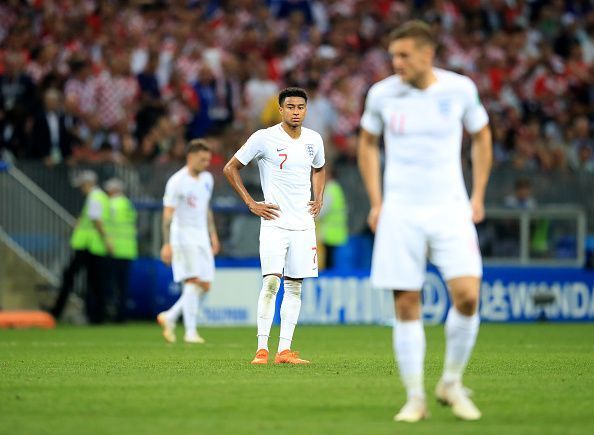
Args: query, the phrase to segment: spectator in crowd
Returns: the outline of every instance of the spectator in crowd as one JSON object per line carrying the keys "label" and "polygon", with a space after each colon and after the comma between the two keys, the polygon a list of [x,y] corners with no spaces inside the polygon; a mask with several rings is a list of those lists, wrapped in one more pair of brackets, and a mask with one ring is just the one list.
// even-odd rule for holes
{"label": "spectator in crowd", "polygon": [[3,71],[0,70],[0,149],[5,148],[10,151],[17,157],[24,157],[27,150],[27,135],[31,128],[32,119],[31,115],[34,111],[36,88],[28,74],[24,71],[25,65],[25,57],[22,52],[10,51],[5,54]]}
{"label": "spectator in crowd", "polygon": [[30,138],[30,147],[29,156],[35,158],[42,159],[46,165],[50,166],[69,161],[72,155],[72,137],[66,126],[66,117],[62,110],[61,94],[58,90],[51,88],[44,92],[43,101],[43,108],[36,115],[33,121],[33,126]]}
{"label": "spectator in crowd", "polygon": [[304,122],[304,126],[318,132],[326,144],[331,143],[330,139],[337,117],[335,107],[327,97],[319,91],[317,81],[312,80],[308,82],[305,89],[308,95],[308,111]]}
{"label": "spectator in crowd", "polygon": [[111,306],[115,308],[113,315],[116,322],[120,323],[126,321],[127,301],[127,293],[131,261],[138,257],[137,234],[137,215],[133,204],[124,194],[124,185],[122,181],[113,177],[104,184],[105,190],[109,197],[109,219],[106,224],[107,231],[110,235],[113,247],[111,258],[111,269],[110,276],[112,280],[110,287],[114,293],[110,295]]}
{"label": "spectator in crowd", "polygon": [[[329,153],[348,161],[361,112],[361,98],[370,85],[390,74],[389,60],[384,51],[386,33],[413,16],[429,22],[439,41],[436,64],[468,75],[476,81],[483,103],[494,121],[496,165],[552,172],[565,171],[568,165],[575,167],[581,146],[570,146],[563,140],[576,118],[585,117],[590,126],[594,120],[594,8],[587,2],[560,1],[552,2],[376,2],[368,0],[323,2],[251,0],[232,5],[223,1],[199,2],[130,2],[107,7],[96,0],[85,2],[44,1],[43,9],[34,2],[0,3],[0,15],[5,23],[0,32],[0,125],[2,146],[23,157],[36,93],[53,86],[65,94],[66,106],[76,109],[77,131],[85,146],[77,151],[77,160],[97,160],[102,144],[109,144],[111,160],[124,161],[121,157],[138,153],[146,136],[166,112],[176,125],[185,125],[186,137],[215,136],[226,142],[230,125],[235,133],[247,137],[255,121],[265,127],[280,122],[273,98],[265,99],[271,89],[317,82],[317,98],[336,118],[326,125]],[[195,99],[179,84],[180,80],[195,90]],[[242,103],[248,110],[236,110]]]}
{"label": "spectator in crowd", "polygon": [[518,209],[533,209],[537,207],[537,202],[533,195],[532,184],[528,178],[520,178],[515,182],[513,193],[506,196],[504,200],[504,203],[506,207]]}
{"label": "spectator in crowd", "polygon": [[[533,193],[533,188],[532,184],[528,178],[520,178],[515,182],[513,193],[505,197],[504,201],[504,205],[510,208],[524,210],[534,210],[538,205]],[[534,256],[542,257],[546,256],[549,251],[549,244],[550,220],[545,218],[535,219],[531,222],[530,237],[530,254]],[[497,243],[508,246],[510,253],[519,253],[520,233],[519,223],[516,219],[512,221],[503,221],[503,227],[499,229],[499,233],[495,239]]]}
{"label": "spectator in crowd", "polygon": [[577,171],[584,170],[588,171],[588,167],[591,167],[594,162],[592,159],[591,151],[594,146],[594,139],[591,134],[591,130],[587,116],[580,116],[575,119],[572,127],[569,131],[570,136],[569,155],[570,164],[573,169]]}
{"label": "spectator in crowd", "polygon": [[268,101],[272,98],[276,98],[279,90],[277,84],[267,76],[267,70],[266,65],[263,59],[256,57],[250,63],[251,66],[250,77],[247,81],[245,87],[244,98],[247,110],[249,129],[252,130],[260,128],[260,121],[261,115]]}

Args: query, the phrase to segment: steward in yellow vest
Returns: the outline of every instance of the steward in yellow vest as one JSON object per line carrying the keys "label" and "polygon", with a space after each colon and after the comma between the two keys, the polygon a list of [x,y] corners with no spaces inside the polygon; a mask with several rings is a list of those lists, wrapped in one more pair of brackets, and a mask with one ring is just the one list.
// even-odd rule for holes
{"label": "steward in yellow vest", "polygon": [[109,271],[107,256],[111,249],[111,245],[104,226],[109,214],[109,201],[107,196],[97,185],[97,176],[95,172],[88,170],[83,170],[74,178],[74,185],[79,188],[85,196],[85,201],[71,237],[70,243],[73,250],[73,255],[62,276],[62,283],[57,300],[50,312],[59,319],[73,289],[75,276],[84,269],[87,275],[86,295],[86,312],[88,319],[91,323],[102,323],[104,319],[104,296],[108,289],[109,282],[107,278]]}
{"label": "steward in yellow vest", "polygon": [[124,185],[122,181],[116,178],[112,178],[105,183],[104,187],[109,196],[109,216],[106,226],[106,230],[113,247],[111,263],[112,285],[114,292],[110,297],[110,305],[113,309],[116,323],[126,321],[127,292],[129,280],[129,273],[131,261],[137,258],[138,254],[137,237],[137,214],[133,204],[124,194]]}

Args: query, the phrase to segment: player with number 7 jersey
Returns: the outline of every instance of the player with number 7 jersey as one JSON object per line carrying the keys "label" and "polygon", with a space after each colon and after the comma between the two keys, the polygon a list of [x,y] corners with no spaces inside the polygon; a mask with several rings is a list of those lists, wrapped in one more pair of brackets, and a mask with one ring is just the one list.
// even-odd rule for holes
{"label": "player with number 7 jersey", "polygon": [[[263,284],[259,297],[257,314],[258,330],[258,346],[254,364],[265,364],[268,360],[268,340],[274,315],[276,295],[280,286],[280,279],[284,277],[284,296],[281,308],[281,328],[279,346],[274,362],[298,364],[308,363],[291,350],[291,343],[301,304],[301,283],[304,278],[317,277],[318,271],[314,218],[320,213],[325,182],[325,162],[323,141],[319,133],[301,126],[306,114],[307,98],[305,91],[299,88],[287,88],[279,93],[279,108],[282,118],[282,123],[254,132],[225,166],[224,172],[229,182],[249,208],[252,213],[261,217],[260,250]],[[239,174],[240,170],[254,159],[258,164],[264,201],[256,202],[247,191]]]}

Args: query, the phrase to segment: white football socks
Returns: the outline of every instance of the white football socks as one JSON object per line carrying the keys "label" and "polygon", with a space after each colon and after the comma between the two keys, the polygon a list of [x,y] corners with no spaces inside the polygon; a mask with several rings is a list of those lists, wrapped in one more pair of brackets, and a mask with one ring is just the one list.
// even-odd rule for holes
{"label": "white football socks", "polygon": [[175,324],[181,315],[182,314],[183,296],[183,291],[182,289],[182,293],[174,304],[174,305],[169,308],[166,312],[166,317],[167,317],[169,321],[173,322]]}
{"label": "white football socks", "polygon": [[395,320],[393,332],[393,342],[394,350],[400,373],[401,378],[407,392],[408,399],[415,397],[425,398],[423,370],[426,345],[425,336],[422,320],[420,320],[404,321]]}
{"label": "white football socks", "polygon": [[292,339],[299,315],[301,304],[301,291],[302,281],[284,279],[284,295],[280,311],[281,318],[280,335],[278,350],[279,353],[283,351],[291,348]]}
{"label": "white football socks", "polygon": [[199,295],[201,291],[200,287],[195,283],[187,282],[183,284],[183,289],[181,299],[182,305],[183,319],[186,337],[194,337],[197,333],[196,327],[199,304]]}
{"label": "white football socks", "polygon": [[280,287],[280,278],[274,275],[268,275],[263,278],[262,288],[259,296],[257,308],[257,319],[258,349],[264,349],[268,350],[268,342],[270,331],[274,316],[276,296]]}
{"label": "white football socks", "polygon": [[442,380],[447,383],[461,382],[462,375],[466,367],[475,344],[478,333],[480,320],[478,312],[471,316],[466,316],[462,314],[453,306],[449,311],[445,324],[446,346],[444,369]]}

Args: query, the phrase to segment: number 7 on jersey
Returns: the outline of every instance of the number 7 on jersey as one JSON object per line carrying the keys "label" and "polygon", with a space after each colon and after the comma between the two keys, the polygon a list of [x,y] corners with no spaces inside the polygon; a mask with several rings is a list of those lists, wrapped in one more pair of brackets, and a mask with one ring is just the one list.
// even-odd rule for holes
{"label": "number 7 on jersey", "polygon": [[280,167],[281,171],[283,169],[283,165],[286,161],[288,157],[288,154],[284,153],[280,153],[279,155],[280,157],[284,157],[283,161],[280,163]]}

